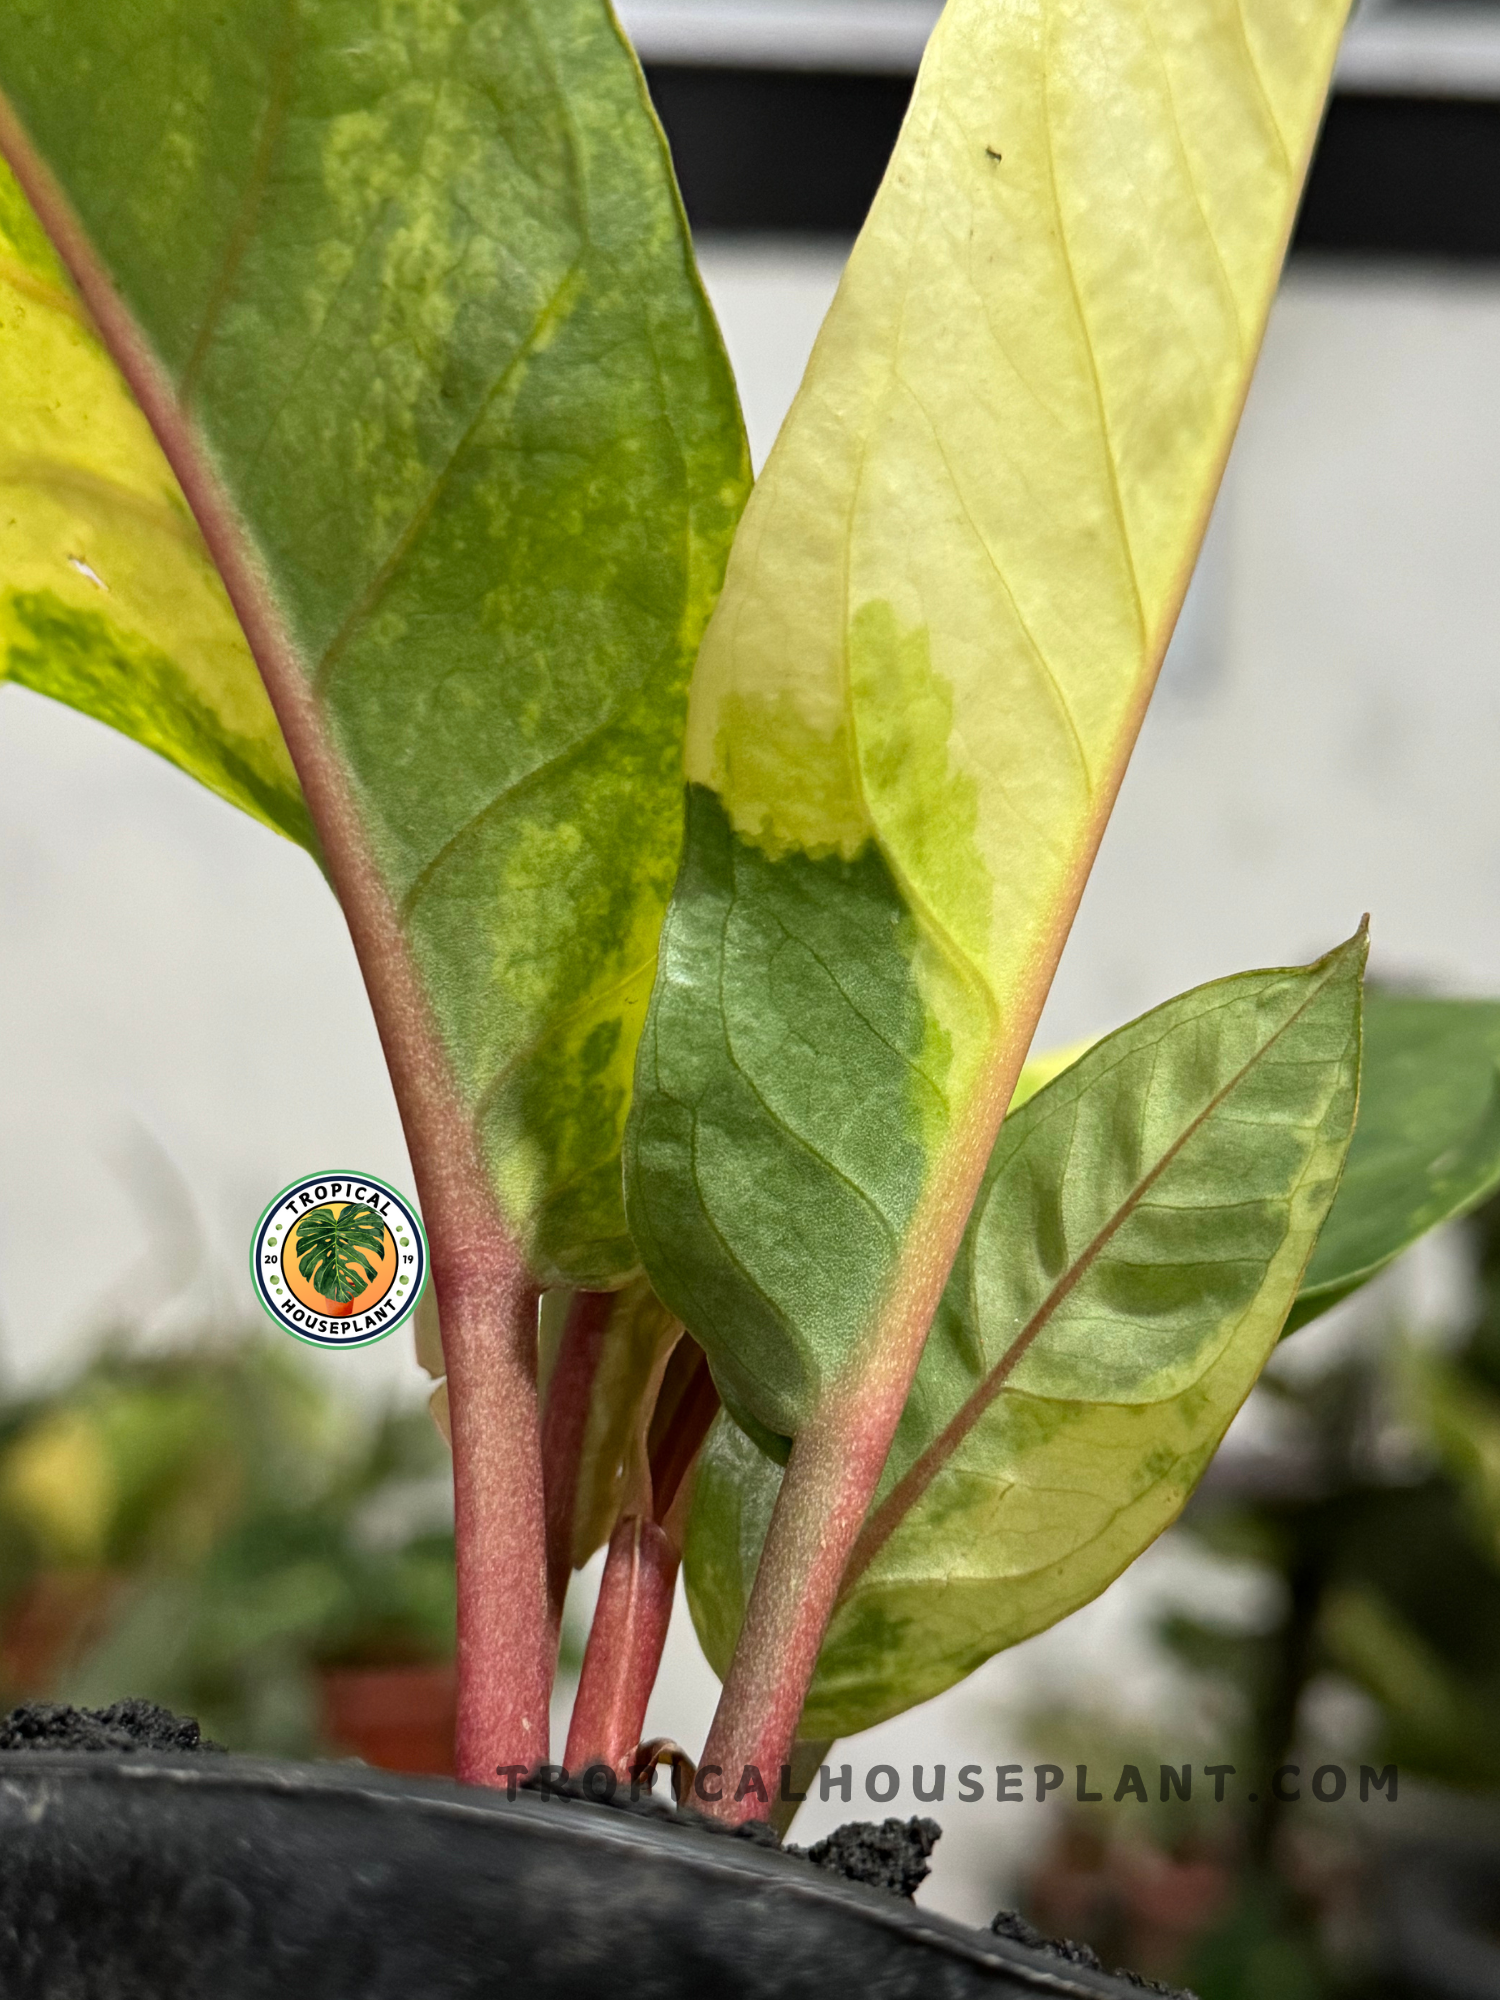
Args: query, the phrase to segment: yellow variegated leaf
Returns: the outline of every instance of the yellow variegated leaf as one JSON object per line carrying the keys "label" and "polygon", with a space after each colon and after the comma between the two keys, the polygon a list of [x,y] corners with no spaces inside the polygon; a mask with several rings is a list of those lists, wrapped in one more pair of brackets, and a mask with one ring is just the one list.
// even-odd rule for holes
{"label": "yellow variegated leaf", "polygon": [[951,0],[934,33],[895,154],[815,348],[804,383],[746,511],[692,681],[688,734],[689,838],[642,1055],[630,1165],[632,1223],[657,1290],[706,1345],[731,1405],[783,1436],[803,1428],[829,1386],[894,1343],[912,1366],[1033,1029],[1172,629],[1250,378],[1342,27],[1345,0]]}
{"label": "yellow variegated leaf", "polygon": [[760,1441],[794,1440],[733,1669],[704,1755],[728,1768],[785,1756],[846,1557],[877,1479],[1171,633],[1248,385],[1339,38],[1346,0],[950,0],[930,43],[896,150],[813,353],[805,380],[742,521],[689,693],[686,854],[665,928],[625,1151],[628,1220],[655,1290],[706,1348],[725,1405]]}
{"label": "yellow variegated leaf", "polygon": [[847,269],[795,406],[750,505],[693,681],[688,776],[719,793],[735,831],[772,854],[855,855],[876,839],[913,903],[1011,1015],[1087,862],[1181,601],[1259,343],[1342,22],[1342,0],[1157,0],[1100,6],[1097,0],[952,0],[935,33],[895,159]]}
{"label": "yellow variegated leaf", "polygon": [[211,558],[166,459],[5,163],[0,159],[0,674],[106,721],[174,762],[222,796],[296,841],[315,846],[299,785],[262,681]]}

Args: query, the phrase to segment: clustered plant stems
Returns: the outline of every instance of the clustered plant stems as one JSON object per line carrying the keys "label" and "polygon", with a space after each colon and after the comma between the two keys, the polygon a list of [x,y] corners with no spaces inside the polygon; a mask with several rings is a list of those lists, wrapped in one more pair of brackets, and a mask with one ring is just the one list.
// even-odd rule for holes
{"label": "clustered plant stems", "polygon": [[[458,1776],[491,1785],[500,1771],[547,1761],[549,1703],[568,1568],[573,1484],[609,1306],[601,1294],[577,1293],[544,1428],[537,1393],[538,1284],[498,1209],[456,1082],[301,656],[183,396],[150,353],[47,171],[0,113],[0,142],[158,437],[196,517],[263,677],[345,915],[382,1042],[428,1228],[448,1379],[458,1554]],[[748,1766],[774,1776],[792,1761],[803,1702],[889,1449],[978,1179],[1044,991],[1043,982],[978,1101],[975,1127],[951,1153],[947,1183],[911,1232],[915,1255],[896,1280],[873,1338],[797,1437],[704,1760],[731,1777]],[[648,1450],[649,1477],[615,1522],[567,1753],[571,1765],[600,1760],[622,1771],[633,1762],[671,1615],[689,1470],[718,1403],[699,1354],[693,1394],[661,1399]],[[708,1808],[731,1820],[768,1812],[770,1800],[729,1782]]]}
{"label": "clustered plant stems", "polygon": [[[320,659],[299,639],[192,404],[201,340],[178,380],[162,369],[97,259],[70,208],[0,101],[0,141],[163,447],[199,524],[264,680],[354,942],[388,1063],[429,1233],[449,1388],[458,1542],[459,1776],[481,1784],[548,1759],[548,1707],[568,1574],[590,1539],[610,1538],[567,1754],[570,1762],[633,1768],[671,1611],[691,1468],[718,1403],[704,1358],[688,1337],[651,1349],[655,1397],[626,1453],[628,1472],[603,1518],[594,1494],[583,1524],[574,1521],[594,1394],[609,1387],[600,1367],[611,1335],[609,1299],[576,1293],[544,1414],[538,1411],[539,1282],[499,1205],[459,1077],[467,1072],[445,1045],[323,704],[316,693]],[[1154,660],[1134,661],[1133,705],[1102,745],[1088,810],[1068,835],[1076,866],[1049,890],[1041,938],[996,1018],[983,1072],[949,1135],[931,1151],[926,1191],[879,1311],[858,1329],[797,1434],[703,1761],[719,1766],[723,1790],[699,1795],[729,1820],[766,1812],[793,1757],[804,1702],[833,1609],[966,1421],[957,1417],[872,1518],[869,1513],[944,1284],[1154,677]],[[1176,604],[1145,600],[1133,577],[1143,639],[1168,627]],[[673,1287],[642,1236],[641,1246],[668,1299]],[[1115,471],[1112,490],[1128,557],[1130,539]],[[734,1782],[747,1766],[763,1776],[754,1790]],[[1051,201],[1062,225],[1054,164]],[[1074,278],[1071,308],[1085,317]]]}
{"label": "clustered plant stems", "polygon": [[[1132,1152],[1127,1192],[1119,1142],[1150,1109],[1154,1146],[1205,1075],[1226,1076],[1234,1034],[1194,1041],[1176,1076],[1152,1058],[1149,1089],[1125,1065],[1076,1075],[1077,1102],[1096,1107],[1091,1149],[1068,1140],[1061,1166],[1038,1139],[1059,1099],[993,1144],[1173,622],[1262,324],[1272,265],[1290,224],[1342,5],[1306,10],[1296,23],[1263,9],[1254,32],[1222,38],[1207,21],[1158,48],[1150,24],[1121,9],[1110,46],[1126,60],[1097,63],[1099,36],[1075,23],[1023,21],[988,0],[955,6],[924,68],[903,148],[815,355],[807,394],[796,407],[822,413],[767,469],[782,479],[742,537],[754,558],[726,579],[720,641],[706,651],[694,690],[708,689],[700,727],[689,728],[681,768],[707,788],[688,838],[649,1024],[661,1025],[654,1081],[638,1066],[638,1099],[622,1150],[614,1113],[628,1092],[636,990],[613,987],[597,1021],[578,1011],[587,988],[571,948],[539,978],[538,935],[596,942],[618,912],[639,965],[650,903],[666,889],[674,833],[669,799],[676,786],[667,697],[688,665],[720,575],[749,470],[723,352],[697,293],[661,137],[608,10],[594,0],[558,0],[541,84],[500,44],[465,142],[409,151],[397,128],[416,132],[404,58],[381,64],[357,52],[378,115],[338,125],[338,176],[306,172],[313,130],[330,102],[348,108],[348,51],[336,41],[278,54],[268,97],[255,10],[215,25],[230,59],[208,66],[232,87],[188,106],[168,78],[133,79],[110,10],[58,0],[53,9],[21,9],[3,78],[87,217],[104,220],[97,258],[78,219],[0,96],[0,147],[87,302],[81,310],[10,226],[13,189],[0,164],[1,293],[65,320],[71,352],[91,315],[167,455],[253,653],[301,785],[300,800],[225,607],[216,594],[209,628],[231,644],[203,684],[224,672],[224,712],[195,704],[154,734],[180,697],[139,670],[129,590],[111,620],[71,608],[59,629],[95,664],[97,686],[60,656],[32,686],[92,708],[314,850],[341,899],[392,1078],[426,1222],[440,1310],[457,1516],[460,1777],[490,1785],[546,1763],[563,1605],[573,1567],[606,1546],[596,1611],[566,1749],[568,1763],[633,1777],[667,1757],[682,1798],[687,1755],[665,1738],[641,1742],[675,1599],[693,1467],[719,1402],[706,1359],[672,1314],[692,1325],[749,1395],[746,1427],[797,1433],[773,1512],[775,1476],[727,1427],[702,1479],[693,1612],[726,1682],[695,1800],[733,1821],[755,1815],[784,1826],[828,1745],[798,1737],[865,1726],[991,1650],[1039,1627],[1065,1596],[1057,1580],[1072,1564],[1075,1604],[1099,1590],[1179,1506],[1285,1322],[1337,1181],[1360,1085],[1361,938],[1294,977],[1342,966],[1303,1057],[1282,1062],[1266,1169],[1290,1220],[1251,1310],[1229,1290],[1205,1323],[1200,1355],[1184,1332],[1178,1352],[1194,1365],[1223,1330],[1232,1365],[1201,1365],[1151,1425],[1106,1414],[1118,1406],[1079,1357],[1103,1318],[1118,1335],[1126,1368],[1138,1359],[1128,1308],[1118,1320],[1107,1271],[1037,1359],[1077,1413],[1064,1448],[1018,1451],[1017,1485],[1052,1501],[1086,1493],[1095,1468],[1106,1499],[1153,1458],[1171,1425],[1183,1423],[1172,1470],[1149,1507],[1130,1495],[1109,1514],[1130,1527],[1103,1547],[1087,1507],[1061,1560],[1049,1545],[1037,1577],[1018,1577],[1009,1558],[1010,1523],[976,1589],[955,1593],[951,1550],[984,1541],[994,1511],[981,1488],[976,1504],[940,1510],[948,1540],[933,1548],[930,1521],[908,1516],[967,1439],[1065,1294],[1171,1156],[1144,1174]],[[1431,1108],[1463,1143],[1416,1143],[1404,1106],[1394,1168],[1383,1159],[1395,1121],[1389,1101],[1371,1131],[1361,1199],[1388,1231],[1383,1244],[1364,1241],[1359,1204],[1309,1289],[1311,1314],[1432,1225],[1435,1202],[1476,1199],[1500,1178],[1470,1148],[1470,1112],[1456,1103]],[[543,1309],[524,1226],[507,1221],[508,1147],[524,1141],[530,1173],[569,1175],[591,1161],[591,1192],[576,1212],[576,1256],[642,1262],[621,1296],[579,1290]],[[929,1029],[951,1019],[925,981],[934,941],[978,978],[990,1012],[952,1015],[962,1059],[947,1067],[949,1119],[921,1116],[921,1169],[888,1154],[892,1126],[870,1110],[900,1097],[904,1132]],[[260,134],[240,209],[198,202],[180,178],[134,210],[126,198],[141,152],[140,133],[201,152],[197,120]],[[134,436],[137,412],[92,351],[77,383],[43,336],[16,377],[20,423],[6,432],[31,450],[27,426],[70,415],[77,437],[107,436],[115,403]],[[512,744],[451,748],[479,709],[498,738],[521,728],[545,773],[600,734],[570,739],[594,711],[628,723],[629,757],[601,760],[598,785],[489,815],[515,786]],[[877,843],[876,873],[896,898],[865,905],[868,926],[790,914],[829,831]],[[1225,1215],[1243,1208],[1245,1177],[1220,1160],[1184,1177],[1184,1198],[1159,1205],[1182,1224],[1183,1255],[1159,1268],[1245,1264],[1242,1236],[1203,1245],[1204,1192]],[[961,1238],[974,1284],[954,1287],[938,1337],[963,1333],[965,1366],[1009,1348],[941,1431],[958,1378],[909,1401],[910,1389]],[[995,716],[1034,656],[1069,728],[1073,748],[1034,795],[1046,838],[1015,844],[1014,782],[1047,775],[1052,711],[1028,739],[1028,708]],[[504,244],[502,300],[488,258],[474,255],[472,171],[503,157],[495,187],[528,186],[526,243]],[[507,11],[493,0],[461,4],[417,53],[421,92],[472,82],[482,18],[486,31]],[[555,187],[548,133],[578,156],[579,122],[570,99],[599,88],[601,115],[585,121],[618,159],[618,187],[598,153],[579,240],[572,206],[545,213]],[[863,975],[883,959],[885,913],[898,931],[891,1018],[927,1025],[893,1037],[894,1089],[867,1085]],[[850,1225],[827,1180],[787,1177],[778,1126],[885,1219],[908,1212],[907,1192],[917,1171],[925,1197],[882,1246]],[[302,1248],[338,1314],[360,1290],[349,1211]],[[483,792],[485,835],[451,879],[458,885],[414,918],[437,877],[428,855],[414,887],[400,844],[451,858]],[[69,511],[21,539],[21,568],[68,563],[107,594],[112,586],[74,554]],[[1087,1215],[1112,1215],[1054,1284],[1054,1263],[1025,1253],[1052,1242],[1048,1202],[1067,1178],[1070,1255]],[[558,1022],[615,1037],[605,1066],[583,1063],[577,1091],[555,1089]],[[183,624],[174,570],[146,606],[197,689],[201,634]],[[327,245],[348,245],[346,196],[359,183],[380,213],[362,250],[357,285],[327,267]],[[892,1535],[914,1527],[905,1551],[898,1542],[888,1572],[917,1583],[925,1615],[881,1620],[882,1575],[867,1573]],[[553,264],[569,276],[508,361],[497,394],[497,340]],[[545,1057],[496,1116],[499,1098],[478,1092],[508,1037]],[[19,490],[92,482],[109,453],[40,456]],[[987,558],[1001,598],[965,594],[977,573],[958,544],[939,548],[954,500]],[[980,870],[1002,856],[996,897],[930,863],[957,831]],[[1154,236],[1148,284],[1121,283],[1119,224]],[[1130,185],[1127,208],[1116,208],[1111,161],[1126,149],[1170,165]],[[791,641],[798,607],[832,604],[829,575],[845,584],[841,622]],[[751,919],[731,947],[709,917],[726,879]],[[911,1415],[912,1463],[874,1504],[902,1411]],[[1018,588],[1008,545],[1019,489],[1048,532],[1016,546]],[[1037,398],[1012,355],[1032,356],[1062,393],[1035,423]],[[619,1258],[618,1189],[599,1168],[621,1158],[635,1250]],[[418,367],[380,365],[367,383],[355,360],[398,352],[420,331]],[[784,757],[779,720],[741,768],[734,745],[759,733],[766,716],[797,719]],[[555,681],[540,701],[538,675],[511,678],[517,636]],[[414,199],[403,218],[388,199],[390,162],[404,158]],[[223,252],[201,316],[191,323],[201,252]],[[878,1257],[885,1288],[877,1309],[847,1315]],[[743,853],[764,807],[778,831],[752,866]],[[770,1514],[770,1529],[747,1605],[744,1556]],[[152,713],[121,723],[116,696],[121,675]],[[1321,1078],[1323,1113],[1310,1125],[1297,1071]],[[784,701],[789,669],[806,670],[811,707]],[[805,952],[835,995],[786,972]],[[576,445],[592,438],[607,448],[576,480]],[[502,913],[493,938],[471,923],[476,900]],[[806,1701],[832,1616],[827,1682]],[[200,764],[204,729],[225,728],[216,763]],[[1474,1072],[1474,1104],[1493,1082],[1493,1048]],[[373,673],[366,686],[352,635],[369,632]],[[123,545],[149,563],[160,523]],[[983,1256],[1003,1281],[988,1288],[1001,1301],[986,1323]],[[1262,1002],[1290,973],[1247,974]],[[615,714],[627,686],[649,707],[655,732],[640,732],[632,693]],[[562,834],[588,867],[551,866]],[[532,161],[511,142],[521,124],[542,138]],[[868,1117],[856,1161],[842,1156],[842,1138]],[[975,382],[987,383],[983,429],[972,437]],[[1439,1196],[1431,1162],[1463,1157]],[[896,396],[911,399],[916,425],[888,421]],[[1225,236],[1213,221],[1260,188]],[[546,1322],[546,1407],[539,1408],[539,1337]],[[915,603],[935,613],[917,632],[900,630]],[[143,312],[139,326],[114,288],[111,267]],[[472,972],[485,1004],[454,1007]],[[644,775],[616,815],[622,770]],[[507,470],[492,488],[487,455],[498,442]],[[1007,942],[980,947],[977,911]],[[524,866],[495,865],[524,833]],[[699,755],[723,720],[729,749]],[[1009,630],[982,658],[974,634]],[[154,451],[145,452],[152,492],[164,484]],[[977,1438],[971,1466],[984,1478],[987,1440]],[[526,492],[519,512],[507,502],[513,472]],[[238,718],[248,695],[255,732],[242,738]],[[402,755],[384,755],[399,710]],[[1436,1048],[1447,1030],[1423,1030],[1415,1045]],[[836,430],[857,446],[841,470]],[[385,116],[393,78],[405,110]],[[653,449],[664,415],[673,449]],[[804,1133],[797,1116],[807,1104],[820,1116]],[[1118,1430],[1132,1430],[1139,1450],[1121,1451]],[[186,354],[174,375],[156,355]],[[966,326],[987,336],[976,347],[959,337]],[[1099,1207],[1080,1210],[1070,1201],[1081,1190]]]}

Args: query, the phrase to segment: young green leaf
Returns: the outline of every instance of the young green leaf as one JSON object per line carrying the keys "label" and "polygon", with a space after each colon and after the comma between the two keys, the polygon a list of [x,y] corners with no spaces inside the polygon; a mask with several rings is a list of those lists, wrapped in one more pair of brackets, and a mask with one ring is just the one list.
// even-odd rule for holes
{"label": "young green leaf", "polygon": [[386,1227],[377,1213],[365,1205],[350,1202],[337,1209],[325,1205],[308,1210],[296,1223],[295,1244],[300,1273],[324,1299],[345,1305],[373,1282],[386,1246]]}
{"label": "young green leaf", "polygon": [[84,294],[82,311],[21,206],[9,202],[0,276],[17,338],[7,342],[0,442],[26,516],[3,602],[10,672],[126,727],[292,831],[307,831],[265,703],[249,690],[244,645],[173,482],[90,328],[91,311],[187,490],[270,688],[365,957],[378,930],[408,963],[404,984],[507,1224],[539,1278],[614,1282],[636,1263],[620,1210],[618,1155],[633,1056],[680,841],[680,749],[686,682],[748,481],[738,407],[639,74],[601,0],[566,0],[540,11],[489,0],[375,15],[346,1],[309,10],[237,0],[206,15],[183,0],[18,0],[0,46],[0,142]]}
{"label": "young green leaf", "polygon": [[[940,1691],[986,1659],[1091,1599],[1175,1518],[1274,1346],[1335,1190],[1354,1124],[1364,933],[1306,970],[1247,973],[1180,996],[1102,1041],[1005,1120],[920,1366],[872,1512],[857,1540],[800,1724],[803,1737],[847,1735]],[[709,1659],[723,1671],[739,1628],[781,1472],[721,1417],[699,1473],[687,1548],[689,1601]]]}
{"label": "young green leaf", "polygon": [[70,704],[138,739],[241,808],[310,848],[316,844],[301,792],[269,699],[216,569],[161,449],[9,169],[0,159],[0,676]]}
{"label": "young green leaf", "polygon": [[[1286,1327],[1289,1335],[1372,1278],[1430,1229],[1470,1211],[1500,1186],[1500,1003],[1393,995],[1376,989],[1365,994],[1359,1114],[1345,1172]],[[1029,1058],[1012,1101],[1012,1110],[1077,1059],[1086,1043]]]}
{"label": "young green leaf", "polygon": [[706,1347],[726,1401],[767,1433],[793,1438],[783,1527],[771,1535],[742,1659],[707,1751],[728,1767],[781,1762],[846,1551],[873,1488],[1173,627],[1250,377],[1342,28],[1345,0],[949,1],[930,43],[896,150],[742,527],[693,677],[686,754],[691,796],[685,863],[666,928],[625,1153],[629,1221],[656,1291]]}
{"label": "young green leaf", "polygon": [[1345,1173],[1286,1329],[1290,1334],[1357,1289],[1431,1228],[1469,1211],[1500,1186],[1500,1003],[1399,996],[1375,991],[1366,996],[1363,1077],[1358,1121]]}

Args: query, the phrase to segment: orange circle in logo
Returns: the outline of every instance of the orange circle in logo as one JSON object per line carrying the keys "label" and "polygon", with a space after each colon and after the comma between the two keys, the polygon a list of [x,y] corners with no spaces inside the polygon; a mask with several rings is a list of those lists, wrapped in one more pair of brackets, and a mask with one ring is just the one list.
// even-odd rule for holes
{"label": "orange circle in logo", "polygon": [[[377,1217],[382,1232],[383,1248],[378,1259],[367,1245],[361,1252],[361,1264],[351,1267],[362,1277],[364,1264],[372,1265],[375,1274],[361,1291],[344,1302],[326,1297],[315,1289],[310,1278],[303,1275],[301,1267],[300,1221],[287,1230],[281,1268],[288,1291],[305,1307],[329,1317],[353,1317],[379,1304],[390,1292],[400,1264],[393,1232]],[[340,1201],[324,1203],[322,1210],[308,1210],[308,1215],[331,1212],[335,1218],[364,1204]]]}
{"label": "orange circle in logo", "polygon": [[428,1254],[425,1233],[413,1204],[387,1183],[369,1175],[338,1171],[309,1175],[285,1187],[263,1211],[250,1245],[250,1275],[258,1299],[271,1318],[294,1338],[323,1347],[363,1346],[385,1337],[410,1316],[426,1286]]}

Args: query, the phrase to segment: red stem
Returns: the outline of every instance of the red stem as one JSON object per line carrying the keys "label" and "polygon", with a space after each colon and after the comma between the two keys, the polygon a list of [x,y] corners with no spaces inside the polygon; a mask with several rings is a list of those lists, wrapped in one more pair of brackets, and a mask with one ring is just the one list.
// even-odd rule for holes
{"label": "red stem", "polygon": [[538,1290],[517,1260],[509,1273],[443,1269],[433,1248],[447,1366],[453,1458],[458,1605],[456,1774],[462,1782],[495,1785],[497,1769],[509,1765],[533,1766],[546,1758],[551,1665],[533,1642],[544,1628],[541,1464],[534,1397]]}
{"label": "red stem", "polygon": [[496,1203],[468,1114],[388,891],[370,850],[348,775],[311,689],[310,664],[290,633],[257,549],[168,372],[141,332],[97,257],[87,231],[1,95],[0,146],[156,434],[214,559],[273,704],[352,937],[385,1054],[427,1226],[449,1373],[460,1563],[459,1776],[493,1784],[497,1767],[544,1760],[552,1661],[548,1657],[543,1503],[536,1394],[536,1291]]}
{"label": "red stem", "polygon": [[635,1514],[619,1520],[612,1536],[574,1707],[564,1760],[567,1769],[575,1772],[601,1762],[626,1777],[641,1737],[646,1709],[656,1680],[670,1620],[680,1556],[661,1527]]}
{"label": "red stem", "polygon": [[546,1553],[550,1656],[556,1658],[564,1603],[572,1566],[572,1538],[578,1478],[593,1385],[616,1295],[579,1290],[571,1300],[553,1371],[549,1382],[542,1421],[542,1459],[545,1483]]}
{"label": "red stem", "polygon": [[701,1809],[732,1822],[768,1813],[753,1793],[737,1802],[734,1797],[748,1768],[760,1773],[768,1796],[775,1797],[780,1768],[790,1761],[806,1693],[849,1555],[881,1471],[904,1395],[891,1416],[867,1393],[824,1407],[796,1438],[760,1559],[747,1611],[699,1769],[722,1774],[721,1798]]}
{"label": "red stem", "polygon": [[781,1766],[790,1762],[804,1701],[850,1555],[873,1497],[994,1138],[995,1104],[1007,1104],[1021,1058],[1013,1052],[975,1092],[964,1127],[951,1138],[945,1160],[908,1230],[906,1251],[889,1293],[887,1306],[863,1353],[827,1391],[794,1443],[755,1576],[747,1611],[699,1768],[723,1773],[722,1794],[704,1809],[733,1823],[769,1811],[741,1781],[749,1767],[759,1772],[766,1793],[775,1796]]}
{"label": "red stem", "polygon": [[612,1535],[577,1694],[565,1757],[567,1768],[575,1771],[595,1762],[607,1762],[622,1776],[629,1775],[670,1623],[690,1474],[720,1403],[705,1356],[690,1336],[683,1336],[667,1365],[646,1436],[649,1517],[645,1514],[646,1495],[640,1492]]}

